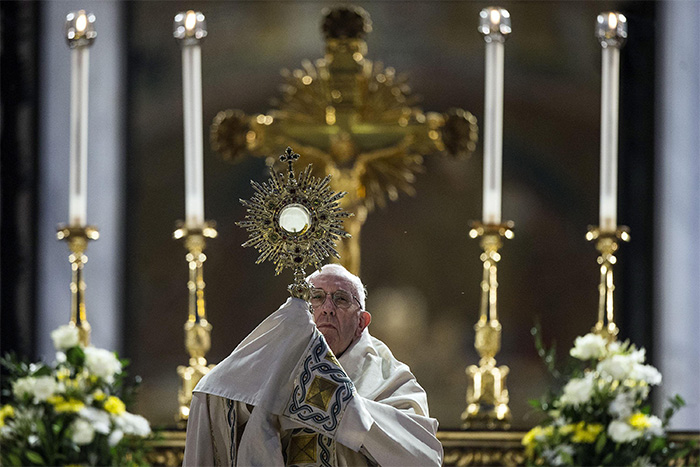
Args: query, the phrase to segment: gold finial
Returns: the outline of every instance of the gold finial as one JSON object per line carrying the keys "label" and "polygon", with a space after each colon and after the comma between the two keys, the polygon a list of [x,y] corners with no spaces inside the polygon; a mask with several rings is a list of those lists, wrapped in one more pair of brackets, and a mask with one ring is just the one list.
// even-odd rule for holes
{"label": "gold finial", "polygon": [[65,30],[68,43],[70,48],[85,47],[92,45],[97,35],[94,24],[95,22],[95,14],[83,10],[71,12],[66,16]]}
{"label": "gold finial", "polygon": [[627,19],[622,13],[610,11],[599,14],[597,18],[595,33],[603,48],[613,47],[622,48],[626,42],[627,36]]}
{"label": "gold finial", "polygon": [[192,45],[196,44],[207,36],[206,22],[205,17],[201,12],[197,11],[189,10],[190,11],[178,13],[174,18],[173,35],[176,39],[181,40],[183,46]]}

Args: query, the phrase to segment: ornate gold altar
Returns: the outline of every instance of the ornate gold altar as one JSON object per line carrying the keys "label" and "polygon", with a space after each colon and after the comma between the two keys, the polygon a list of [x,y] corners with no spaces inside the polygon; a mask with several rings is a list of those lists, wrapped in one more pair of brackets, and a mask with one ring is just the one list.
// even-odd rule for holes
{"label": "ornate gold altar", "polygon": [[[438,438],[443,445],[444,451],[443,466],[513,466],[525,464],[524,450],[521,441],[526,432],[522,431],[459,431],[446,430],[438,432]],[[175,466],[181,465],[183,459],[185,442],[185,431],[167,431],[162,433],[160,439],[151,443],[153,450],[148,457],[154,465]],[[676,432],[669,435],[671,442],[682,443],[695,440],[700,444],[700,434],[695,432]],[[672,466],[688,466],[697,465],[700,460],[700,448],[696,448]]]}

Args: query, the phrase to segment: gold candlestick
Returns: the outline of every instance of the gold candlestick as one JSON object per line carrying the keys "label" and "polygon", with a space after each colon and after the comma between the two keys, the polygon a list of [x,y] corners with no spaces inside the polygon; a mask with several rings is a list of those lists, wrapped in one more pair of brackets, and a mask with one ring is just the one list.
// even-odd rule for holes
{"label": "gold candlestick", "polygon": [[503,238],[512,239],[514,222],[509,221],[501,224],[483,224],[479,222],[472,222],[472,228],[469,234],[471,238],[481,237],[483,272],[480,317],[474,328],[476,332],[475,347],[481,356],[479,366],[471,365],[465,370],[469,379],[466,398],[467,407],[462,415],[463,429],[506,429],[510,427],[511,413],[508,406],[509,398],[506,386],[506,377],[510,369],[506,366],[497,367],[495,357],[500,349],[502,327],[497,315],[497,264],[500,259],[498,251],[503,243]]}
{"label": "gold candlestick", "polygon": [[590,226],[586,236],[587,241],[596,241],[595,247],[601,253],[597,260],[600,270],[598,320],[592,330],[593,332],[614,341],[619,331],[614,319],[614,295],[613,266],[617,261],[615,254],[619,246],[619,241],[630,242],[629,227],[621,226],[614,231],[602,231],[596,226]]}
{"label": "gold candlestick", "polygon": [[205,356],[211,346],[211,340],[210,335],[212,327],[206,317],[204,293],[205,283],[203,279],[203,266],[206,256],[203,252],[205,246],[205,238],[215,238],[217,234],[214,221],[204,222],[204,228],[188,228],[181,223],[173,235],[175,239],[183,238],[188,251],[186,258],[189,268],[189,280],[187,285],[189,292],[189,314],[184,326],[185,336],[185,346],[190,356],[188,366],[178,366],[177,371],[182,379],[182,385],[178,392],[179,411],[175,419],[183,423],[188,419],[193,390],[199,381],[215,365],[208,365]]}
{"label": "gold candlestick", "polygon": [[71,264],[72,278],[70,286],[71,294],[71,314],[70,323],[78,328],[79,332],[79,341],[85,346],[89,346],[91,328],[86,316],[85,297],[85,289],[86,287],[83,276],[83,268],[88,259],[85,253],[89,240],[97,240],[99,237],[99,233],[96,227],[92,226],[78,227],[68,227],[64,225],[59,225],[57,232],[57,238],[60,240],[66,240],[70,250],[69,260]]}

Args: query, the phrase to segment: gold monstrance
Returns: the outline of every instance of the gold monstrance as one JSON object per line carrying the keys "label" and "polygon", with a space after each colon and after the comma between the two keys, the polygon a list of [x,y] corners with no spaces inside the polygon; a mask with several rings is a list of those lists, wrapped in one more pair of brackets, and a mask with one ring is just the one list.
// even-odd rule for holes
{"label": "gold monstrance", "polygon": [[[313,164],[315,176],[332,175],[330,186],[335,191],[348,193],[340,205],[355,215],[344,224],[351,237],[338,245],[343,265],[353,273],[360,274],[360,230],[368,214],[376,205],[383,206],[387,197],[395,201],[401,191],[413,196],[415,176],[423,170],[423,155],[447,153],[455,157],[468,156],[475,150],[478,130],[475,116],[461,109],[452,109],[445,113],[423,112],[416,104],[416,97],[412,95],[405,76],[396,73],[394,69],[367,59],[367,44],[364,37],[372,30],[368,13],[362,7],[340,6],[326,11],[321,29],[325,38],[325,56],[313,63],[307,59],[302,62],[303,69],[282,72],[286,80],[281,97],[267,114],[247,115],[239,110],[220,111],[212,125],[211,136],[212,148],[224,159],[231,162],[239,161],[247,154],[266,158],[278,148],[291,144]],[[274,163],[274,159],[268,157],[268,165]]]}
{"label": "gold monstrance", "polygon": [[353,215],[339,208],[339,200],[347,193],[331,191],[329,174],[321,180],[311,176],[311,164],[297,178],[292,164],[301,156],[288,147],[279,160],[288,164],[287,176],[270,169],[271,179],[261,184],[251,180],[255,193],[250,201],[240,200],[247,210],[246,220],[236,223],[248,231],[250,238],[241,246],[256,248],[260,253],[256,265],[268,259],[276,265],[276,276],[286,267],[294,268],[294,282],[287,287],[291,296],[309,301],[309,284],[305,281],[305,269],[308,265],[319,269],[322,261],[329,256],[340,257],[335,248],[335,241],[351,236],[343,228],[343,220]]}

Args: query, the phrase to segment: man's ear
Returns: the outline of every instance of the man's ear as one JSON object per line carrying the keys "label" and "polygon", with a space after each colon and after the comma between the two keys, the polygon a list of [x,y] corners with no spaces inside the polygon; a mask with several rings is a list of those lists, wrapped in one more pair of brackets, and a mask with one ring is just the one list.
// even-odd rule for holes
{"label": "man's ear", "polygon": [[361,334],[364,329],[370,324],[371,320],[371,314],[368,312],[364,310],[360,312],[360,318],[357,335]]}

